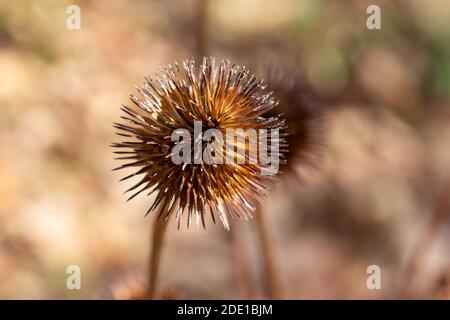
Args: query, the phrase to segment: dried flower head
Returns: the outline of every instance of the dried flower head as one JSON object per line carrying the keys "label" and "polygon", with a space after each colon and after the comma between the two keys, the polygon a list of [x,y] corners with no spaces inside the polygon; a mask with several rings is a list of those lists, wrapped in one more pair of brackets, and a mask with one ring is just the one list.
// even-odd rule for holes
{"label": "dried flower head", "polygon": [[317,95],[312,87],[300,72],[295,72],[285,66],[277,64],[264,65],[258,68],[264,80],[273,92],[274,96],[279,102],[277,107],[268,113],[269,116],[281,112],[286,120],[288,134],[286,140],[289,147],[289,152],[286,156],[286,162],[282,169],[287,173],[293,173],[297,178],[296,165],[300,163],[306,163],[310,165],[314,165],[315,156],[320,152],[323,145],[323,136],[324,112]]}
{"label": "dried flower head", "polygon": [[[265,165],[259,159],[255,162],[250,155],[252,144],[245,140],[234,139],[222,148],[214,148],[215,152],[227,157],[230,150],[244,151],[241,161],[227,163],[186,162],[176,165],[172,158],[179,151],[180,141],[173,140],[173,134],[176,130],[183,129],[195,137],[188,145],[194,152],[194,158],[218,142],[217,136],[210,137],[196,150],[197,143],[205,139],[204,130],[214,129],[226,136],[227,130],[282,130],[277,137],[270,137],[264,142],[258,140],[257,149],[267,147],[269,155],[276,153],[269,147],[274,141],[279,144],[278,155],[282,164],[285,147],[283,131],[285,121],[275,114],[267,115],[276,105],[271,93],[267,92],[261,81],[244,67],[232,66],[226,60],[217,65],[214,60],[205,58],[199,69],[193,60],[185,60],[182,67],[177,65],[164,67],[153,79],[146,77],[143,85],[135,87],[140,97],[130,94],[134,107],[122,106],[125,115],[121,117],[127,124],[117,123],[113,126],[119,130],[118,134],[131,140],[112,144],[121,150],[114,152],[125,155],[118,158],[132,161],[117,168],[138,167],[137,171],[127,176],[123,180],[139,175],[143,176],[129,191],[137,190],[129,200],[145,190],[150,194],[155,193],[155,200],[146,213],[158,210],[158,219],[162,217],[165,221],[174,214],[179,227],[183,217],[187,215],[188,228],[193,218],[205,228],[205,215],[210,214],[214,224],[216,213],[225,227],[229,229],[228,217],[238,216],[245,219],[249,218],[257,203],[262,201],[264,195],[276,177],[276,172],[262,174]],[[194,126],[200,122],[202,133],[195,132]],[[242,131],[237,136],[242,139]]]}

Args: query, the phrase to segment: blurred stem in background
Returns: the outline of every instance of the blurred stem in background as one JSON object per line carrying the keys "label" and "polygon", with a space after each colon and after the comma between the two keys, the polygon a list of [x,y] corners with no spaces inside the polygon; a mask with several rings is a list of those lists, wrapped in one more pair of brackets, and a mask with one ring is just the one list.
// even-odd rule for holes
{"label": "blurred stem in background", "polygon": [[243,221],[236,221],[228,233],[230,239],[231,249],[231,255],[234,275],[236,284],[238,287],[241,298],[249,300],[257,298],[256,286],[255,279],[251,270],[249,255],[248,244],[244,236],[245,232],[248,231]]}
{"label": "blurred stem in background", "polygon": [[195,5],[195,9],[193,25],[194,39],[194,46],[196,61],[199,63],[201,63],[204,57],[208,55],[207,36],[208,12],[209,4],[209,0],[196,0]]}
{"label": "blurred stem in background", "polygon": [[159,267],[161,258],[161,254],[164,242],[164,237],[166,232],[168,221],[165,222],[159,219],[153,223],[153,232],[151,233],[150,256],[148,274],[148,280],[147,299],[154,299],[156,295],[157,284],[159,273]]}
{"label": "blurred stem in background", "polygon": [[263,271],[265,293],[269,299],[282,299],[282,292],[280,284],[278,268],[277,267],[275,252],[273,245],[274,241],[265,213],[262,206],[258,205],[255,211],[255,225],[259,242],[262,261],[261,260]]}

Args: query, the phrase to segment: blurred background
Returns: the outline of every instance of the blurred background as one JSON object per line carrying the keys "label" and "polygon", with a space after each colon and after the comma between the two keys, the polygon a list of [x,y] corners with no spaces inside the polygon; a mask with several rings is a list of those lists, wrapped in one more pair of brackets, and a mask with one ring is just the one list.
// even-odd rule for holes
{"label": "blurred background", "polygon": [[[142,289],[145,282],[152,218],[143,216],[151,201],[143,195],[128,203],[123,193],[133,182],[117,182],[124,174],[111,171],[116,165],[109,144],[116,139],[111,123],[119,119],[121,103],[128,104],[128,92],[147,75],[153,76],[160,66],[205,54],[244,65],[267,60],[284,63],[302,71],[320,95],[326,109],[326,145],[315,169],[299,167],[303,179],[301,187],[280,187],[272,193],[265,208],[270,224],[284,298],[294,299],[409,298],[449,299],[450,291],[450,2],[445,0],[371,1],[287,0],[87,1],[25,0],[0,4],[0,298],[33,299],[37,298],[90,299],[126,298]],[[221,225],[209,225],[206,231],[193,229],[177,232],[174,223],[170,228],[161,267],[160,296],[164,298],[206,299],[241,298],[242,276],[254,282],[256,298],[263,298],[260,255],[252,224],[234,220],[251,273],[236,267],[230,236]],[[82,274],[82,290],[66,289],[66,267],[79,264]],[[81,30],[66,29],[66,8],[73,3],[81,8]],[[372,3],[381,7],[381,30],[366,29],[367,8]],[[367,290],[367,266],[378,265],[381,269],[381,290]]]}

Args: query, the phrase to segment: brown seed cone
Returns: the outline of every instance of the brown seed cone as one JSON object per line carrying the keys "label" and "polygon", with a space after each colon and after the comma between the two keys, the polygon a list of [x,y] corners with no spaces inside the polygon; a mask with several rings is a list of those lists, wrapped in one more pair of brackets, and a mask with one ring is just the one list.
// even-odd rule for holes
{"label": "brown seed cone", "polygon": [[279,102],[276,108],[272,109],[268,114],[282,113],[286,121],[287,128],[286,130],[287,134],[286,141],[289,146],[289,152],[285,155],[286,159],[286,163],[280,167],[284,173],[297,176],[296,165],[303,164],[314,165],[318,155],[321,153],[324,142],[324,124],[325,120],[324,109],[316,92],[300,72],[294,71],[290,68],[277,64],[271,64],[258,67],[259,73],[274,95]]}
{"label": "brown seed cone", "polygon": [[[205,215],[209,212],[214,223],[216,213],[225,227],[229,228],[228,217],[236,216],[247,219],[257,204],[261,202],[267,189],[275,181],[276,173],[266,175],[260,174],[264,166],[259,160],[255,163],[249,159],[249,143],[242,144],[235,140],[231,146],[237,150],[245,150],[244,163],[202,164],[176,164],[171,160],[177,142],[170,139],[175,129],[187,129],[193,136],[194,128],[194,121],[201,121],[202,131],[210,128],[219,129],[225,138],[227,129],[268,129],[280,129],[279,138],[270,138],[266,144],[270,147],[272,141],[277,140],[280,146],[280,163],[283,163],[283,154],[286,150],[284,135],[284,120],[274,112],[268,113],[277,105],[271,93],[266,90],[262,83],[244,67],[232,66],[226,60],[217,65],[214,60],[205,58],[199,69],[193,60],[185,60],[182,68],[177,65],[164,67],[153,79],[146,77],[143,85],[135,87],[140,97],[130,94],[134,107],[122,106],[125,115],[121,117],[127,124],[117,123],[113,126],[119,130],[118,135],[129,138],[129,141],[115,143],[111,146],[120,149],[114,153],[124,155],[117,159],[133,161],[117,168],[138,167],[137,171],[121,180],[141,175],[141,180],[127,191],[137,190],[129,199],[146,190],[157,195],[147,213],[159,208],[158,219],[162,217],[166,221],[170,215],[174,214],[179,227],[183,217],[187,216],[187,227],[191,224],[193,218],[205,228]],[[212,140],[203,143],[202,149],[210,148]],[[193,137],[194,145],[201,137]],[[224,147],[221,152],[226,156],[227,151]]]}

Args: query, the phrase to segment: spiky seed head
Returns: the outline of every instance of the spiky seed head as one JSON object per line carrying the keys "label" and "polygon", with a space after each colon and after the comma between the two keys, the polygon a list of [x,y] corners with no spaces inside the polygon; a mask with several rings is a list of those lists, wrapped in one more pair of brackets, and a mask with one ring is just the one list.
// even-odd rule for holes
{"label": "spiky seed head", "polygon": [[293,175],[297,177],[296,164],[302,164],[315,165],[316,156],[321,153],[324,142],[324,127],[325,119],[324,110],[321,104],[318,96],[314,89],[308,82],[301,72],[293,70],[284,65],[278,64],[259,65],[256,69],[273,92],[274,96],[279,101],[278,106],[267,113],[270,116],[281,113],[285,117],[287,128],[287,134],[286,141],[289,146],[289,153],[286,154],[286,161],[282,168],[285,173],[289,176]]}
{"label": "spiky seed head", "polygon": [[[226,60],[217,65],[214,59],[205,58],[199,69],[193,60],[185,60],[182,65],[166,66],[152,78],[146,77],[144,84],[135,87],[138,95],[129,94],[134,106],[121,108],[124,114],[121,118],[127,123],[115,123],[114,127],[119,130],[118,134],[129,139],[112,145],[119,149],[115,153],[121,155],[118,159],[131,161],[115,169],[134,167],[138,170],[122,179],[123,180],[140,175],[140,180],[126,192],[133,192],[129,200],[144,191],[156,194],[155,199],[147,212],[158,211],[158,219],[163,218],[165,222],[173,215],[180,226],[182,219],[187,216],[187,227],[194,220],[205,228],[205,215],[211,215],[213,223],[217,214],[225,228],[229,229],[228,217],[237,216],[248,220],[257,203],[261,203],[265,194],[276,178],[277,172],[270,174],[262,174],[264,163],[249,160],[249,144],[235,140],[222,149],[223,156],[227,156],[230,147],[234,150],[245,150],[245,161],[219,164],[195,163],[174,164],[171,157],[178,141],[172,141],[171,136],[176,129],[186,129],[191,134],[195,133],[194,124],[200,122],[203,130],[210,128],[217,129],[225,136],[228,129],[239,130],[279,129],[281,133],[276,139],[269,136],[265,146],[270,149],[270,140],[278,140],[279,146],[280,163],[284,163],[283,152],[287,151],[283,132],[285,128],[284,120],[273,112],[267,117],[268,112],[276,106],[276,102],[271,94],[259,80],[244,67],[232,65]],[[208,148],[211,139],[202,148]],[[258,139],[258,149],[263,146]],[[202,136],[194,138],[193,143]]]}

